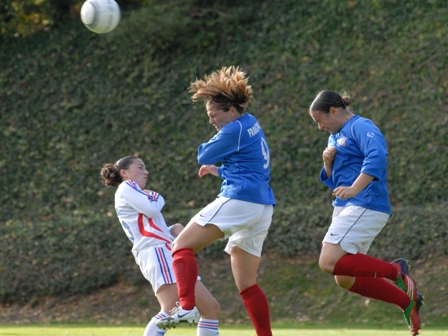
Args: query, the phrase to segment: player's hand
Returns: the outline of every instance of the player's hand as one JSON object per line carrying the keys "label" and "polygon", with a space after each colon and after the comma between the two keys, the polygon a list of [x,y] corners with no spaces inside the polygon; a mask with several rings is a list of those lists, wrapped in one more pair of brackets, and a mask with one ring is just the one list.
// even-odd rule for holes
{"label": "player's hand", "polygon": [[199,170],[198,175],[201,177],[206,175],[209,174],[216,176],[219,176],[218,169],[216,166],[212,165],[202,165]]}
{"label": "player's hand", "polygon": [[324,165],[332,166],[336,153],[337,152],[335,147],[333,146],[327,146],[323,152],[322,156],[324,163]]}
{"label": "player's hand", "polygon": [[177,237],[184,228],[184,226],[182,224],[178,223],[175,224],[169,227],[170,233],[171,233],[173,237]]}
{"label": "player's hand", "polygon": [[346,200],[346,199],[355,197],[358,193],[359,192],[352,187],[348,187],[340,186],[336,188],[333,191],[332,195],[343,199]]}

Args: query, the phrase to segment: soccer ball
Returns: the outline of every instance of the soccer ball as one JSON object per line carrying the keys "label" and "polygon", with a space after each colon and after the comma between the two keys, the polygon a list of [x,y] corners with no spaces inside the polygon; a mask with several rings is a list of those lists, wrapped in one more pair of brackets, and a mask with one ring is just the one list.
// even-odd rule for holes
{"label": "soccer ball", "polygon": [[115,0],[86,0],[81,8],[80,14],[83,24],[90,30],[96,33],[102,34],[110,32],[116,28],[120,20],[121,15],[119,6]]}

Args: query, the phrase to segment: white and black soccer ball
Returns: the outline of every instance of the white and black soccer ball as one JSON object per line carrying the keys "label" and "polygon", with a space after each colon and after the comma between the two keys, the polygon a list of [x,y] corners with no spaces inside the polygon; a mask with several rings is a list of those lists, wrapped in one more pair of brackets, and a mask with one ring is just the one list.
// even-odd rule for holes
{"label": "white and black soccer ball", "polygon": [[117,4],[115,0],[86,0],[82,7],[80,12],[81,20],[86,27],[90,30],[96,33],[101,34],[110,32],[114,30],[117,26],[120,20],[121,16],[119,5]]}

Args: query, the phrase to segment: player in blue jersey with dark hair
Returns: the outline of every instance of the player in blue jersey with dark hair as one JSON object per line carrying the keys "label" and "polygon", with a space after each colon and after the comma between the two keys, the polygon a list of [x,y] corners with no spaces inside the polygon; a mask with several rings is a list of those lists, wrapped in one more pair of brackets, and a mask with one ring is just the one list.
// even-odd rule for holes
{"label": "player in blue jersey with dark hair", "polygon": [[325,89],[319,93],[311,104],[309,111],[311,117],[318,125],[319,129],[330,133],[328,144],[323,153],[323,167],[320,174],[320,180],[332,190],[335,197],[332,221],[324,239],[319,261],[319,265],[322,270],[335,276],[335,280],[340,287],[363,296],[398,305],[402,309],[412,336],[418,335],[420,327],[419,309],[423,303],[423,295],[418,292],[416,284],[409,274],[407,260],[400,258],[391,263],[366,255],[371,243],[386,224],[391,212],[386,182],[388,153],[384,136],[372,121],[355,114],[349,108],[350,98]]}
{"label": "player in blue jersey with dark hair", "polygon": [[[274,195],[269,185],[270,179],[270,160],[269,147],[261,126],[253,115],[245,112],[245,108],[249,103],[253,93],[245,73],[237,67],[223,67],[201,80],[197,80],[191,84],[190,90],[194,102],[201,101],[205,102],[209,122],[217,129],[217,134],[198,148],[199,176],[213,175],[223,179],[221,190],[216,200],[211,203],[195,215],[173,243],[173,261],[180,300],[180,305],[175,313],[170,317],[159,320],[156,325],[169,328],[181,322],[196,322],[198,315],[195,300],[195,285],[198,269],[194,254],[219,239],[229,239],[225,250],[231,257],[231,267],[235,281],[258,336],[272,336],[268,303],[265,295],[257,283],[256,277],[264,241],[271,223],[275,202]],[[222,164],[218,167],[214,165],[218,162]]]}

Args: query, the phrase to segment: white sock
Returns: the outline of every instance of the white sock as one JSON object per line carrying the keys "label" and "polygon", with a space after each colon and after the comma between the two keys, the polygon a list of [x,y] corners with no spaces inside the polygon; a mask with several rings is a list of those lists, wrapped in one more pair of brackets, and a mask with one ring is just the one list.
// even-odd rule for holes
{"label": "white sock", "polygon": [[158,328],[155,323],[160,319],[166,317],[170,316],[169,315],[163,312],[159,312],[157,315],[152,318],[146,327],[143,336],[161,336],[165,335],[166,330]]}
{"label": "white sock", "polygon": [[200,318],[197,328],[197,336],[218,336],[219,334],[218,326],[219,324],[219,320],[206,319]]}

